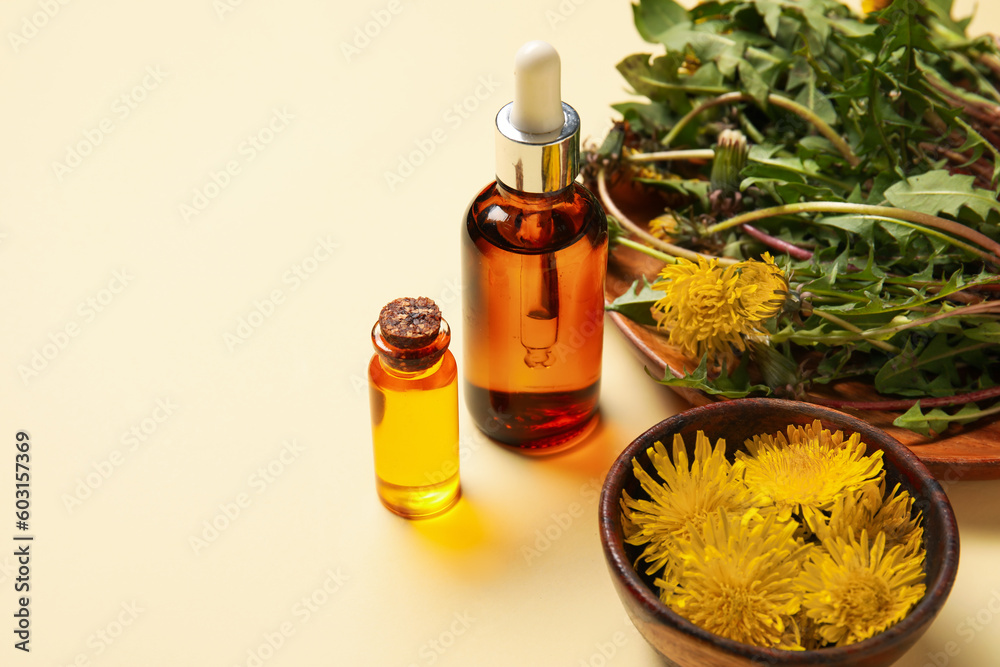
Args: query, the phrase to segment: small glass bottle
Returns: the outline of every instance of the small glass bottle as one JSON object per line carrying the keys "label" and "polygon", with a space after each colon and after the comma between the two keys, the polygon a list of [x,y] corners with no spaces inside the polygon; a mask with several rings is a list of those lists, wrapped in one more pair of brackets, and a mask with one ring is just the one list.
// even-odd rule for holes
{"label": "small glass bottle", "polygon": [[464,322],[464,366],[466,403],[475,423],[486,435],[526,453],[550,453],[577,444],[593,425],[598,403],[603,343],[604,289],[608,249],[607,218],[596,196],[574,180],[579,170],[579,116],[560,97],[558,54],[545,42],[528,42],[515,57],[515,100],[501,109],[496,118],[496,180],[479,193],[467,209],[462,237]]}
{"label": "small glass bottle", "polygon": [[384,307],[372,331],[372,340],[375,350],[368,369],[372,431],[377,492],[382,503],[393,512],[407,518],[422,518],[440,514],[454,505],[460,497],[459,468],[457,369],[455,360],[448,348],[451,336],[449,327],[433,300],[421,297],[397,299]]}

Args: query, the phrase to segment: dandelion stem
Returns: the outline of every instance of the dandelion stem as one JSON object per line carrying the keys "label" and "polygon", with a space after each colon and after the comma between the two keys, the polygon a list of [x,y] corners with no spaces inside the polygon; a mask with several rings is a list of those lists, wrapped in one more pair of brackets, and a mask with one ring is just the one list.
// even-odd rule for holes
{"label": "dandelion stem", "polygon": [[[772,217],[802,213],[836,213],[863,216],[877,216],[919,225],[923,232],[940,237],[959,247],[970,251],[996,265],[1000,265],[1000,243],[960,223],[917,211],[892,207],[841,202],[801,202],[797,203],[759,209],[740,214],[721,222],[711,225],[704,230],[704,234],[713,234],[742,224]],[[927,227],[945,231],[965,239],[991,252],[985,252],[948,236],[925,229]]]}
{"label": "dandelion stem", "polygon": [[[852,167],[858,165],[860,161],[843,138],[839,136],[834,129],[810,109],[786,97],[775,94],[768,94],[767,99],[768,103],[796,114],[814,126],[820,134],[827,138],[848,162]],[[662,142],[665,147],[670,145],[677,136],[694,118],[705,110],[712,107],[742,101],[754,101],[753,97],[747,94],[739,92],[731,92],[707,100],[694,108],[678,121]]]}
{"label": "dandelion stem", "polygon": [[869,330],[868,335],[889,336],[907,329],[925,325],[946,318],[963,316],[986,312],[1000,312],[1000,302],[994,301],[985,301],[979,303],[947,310],[943,310],[931,316],[908,322],[891,327]]}
{"label": "dandelion stem", "polygon": [[[715,159],[715,149],[690,149],[688,150],[678,150],[658,151],[646,153],[633,153],[623,157],[629,162],[636,163],[647,163],[663,161],[672,161],[689,160],[694,161]],[[821,173],[807,171],[803,169],[792,169],[795,171],[815,180],[834,185],[846,190],[852,190],[852,185]],[[773,159],[757,156],[748,155],[747,159],[751,162],[788,169],[788,165]]]}
{"label": "dandelion stem", "polygon": [[[992,154],[995,164],[1000,161],[1000,153],[994,145],[988,141],[970,125],[957,115],[954,120],[968,133],[970,140],[974,137],[980,141]],[[995,179],[992,175],[988,180],[991,186]]]}
{"label": "dandelion stem", "polygon": [[812,314],[831,322],[846,330],[856,334],[865,340],[885,351],[894,354],[898,354],[903,350],[885,341],[870,338],[872,332],[866,332],[853,324],[835,315],[819,310],[813,310]]}
{"label": "dandelion stem", "polygon": [[[846,408],[860,410],[908,410],[919,401],[922,408],[946,407],[982,401],[1000,397],[1000,386],[950,396],[913,399],[871,401],[850,401],[811,396],[809,401],[835,408]],[[995,412],[1000,410],[1000,406],[989,409]]]}
{"label": "dandelion stem", "polygon": [[677,258],[671,255],[659,251],[641,243],[625,237],[619,237],[616,241],[617,244],[628,247],[654,258],[669,264],[676,264]]}
{"label": "dandelion stem", "polygon": [[764,232],[749,224],[745,224],[741,227],[748,235],[773,248],[787,254],[795,259],[802,260],[808,260],[813,257],[813,253]]}
{"label": "dandelion stem", "polygon": [[684,150],[662,151],[647,153],[637,153],[627,156],[626,159],[631,162],[640,163],[663,161],[692,160],[709,160],[714,159],[715,153],[714,149],[692,149],[690,150]]}
{"label": "dandelion stem", "polygon": [[607,211],[617,218],[624,228],[645,242],[660,250],[676,257],[682,257],[694,261],[701,257],[708,259],[717,259],[720,265],[736,264],[737,260],[730,258],[707,255],[674,245],[657,238],[641,228],[624,214],[617,206],[611,197],[607,186],[605,169],[601,169],[598,173],[597,178],[598,193]]}

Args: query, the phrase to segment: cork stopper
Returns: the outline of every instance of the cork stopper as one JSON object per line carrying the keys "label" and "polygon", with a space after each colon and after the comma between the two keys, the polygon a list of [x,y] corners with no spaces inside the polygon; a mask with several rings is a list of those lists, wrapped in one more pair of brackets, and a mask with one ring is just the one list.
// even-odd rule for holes
{"label": "cork stopper", "polygon": [[379,328],[386,341],[393,346],[404,349],[414,349],[424,347],[434,341],[439,332],[442,318],[440,310],[433,300],[425,297],[411,298],[398,298],[383,307],[379,316]]}

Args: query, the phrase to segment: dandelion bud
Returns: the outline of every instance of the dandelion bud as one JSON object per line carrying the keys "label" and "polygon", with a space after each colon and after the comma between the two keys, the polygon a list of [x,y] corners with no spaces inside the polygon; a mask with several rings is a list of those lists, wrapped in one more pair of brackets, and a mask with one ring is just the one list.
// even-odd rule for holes
{"label": "dandelion bud", "polygon": [[738,130],[727,129],[720,134],[716,145],[711,174],[711,190],[716,191],[722,191],[725,195],[738,191],[741,179],[740,175],[747,162],[749,147],[746,137]]}

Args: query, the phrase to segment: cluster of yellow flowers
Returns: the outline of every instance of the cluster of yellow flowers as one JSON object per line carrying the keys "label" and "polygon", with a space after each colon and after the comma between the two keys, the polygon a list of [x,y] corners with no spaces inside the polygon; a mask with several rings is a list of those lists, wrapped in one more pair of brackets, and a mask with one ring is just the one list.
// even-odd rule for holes
{"label": "cluster of yellow flowers", "polygon": [[692,360],[706,355],[713,363],[726,361],[731,367],[735,357],[734,350],[744,351],[746,337],[766,334],[765,322],[781,312],[787,298],[789,286],[786,278],[769,253],[765,253],[762,261],[748,260],[724,267],[720,266],[717,259],[700,258],[695,262],[681,258],[663,268],[652,288],[665,294],[652,308],[659,327],[667,330],[670,344],[679,348]]}
{"label": "cluster of yellow flowers", "polygon": [[633,459],[633,471],[649,499],[635,499],[625,493],[621,502],[627,543],[645,547],[636,564],[644,560],[665,604],[698,626],[723,637],[758,646],[802,650],[844,645],[867,639],[901,620],[924,595],[924,554],[919,512],[914,517],[912,496],[897,485],[887,496],[881,450],[869,453],[857,433],[845,439],[842,432],[830,433],[818,420],[807,426],[789,426],[786,433],[755,436],[731,462],[726,456],[724,439],[713,446],[703,432],[698,432],[691,461],[681,435],[674,436],[672,458],[659,441],[646,452],[660,479],[655,479]]}

